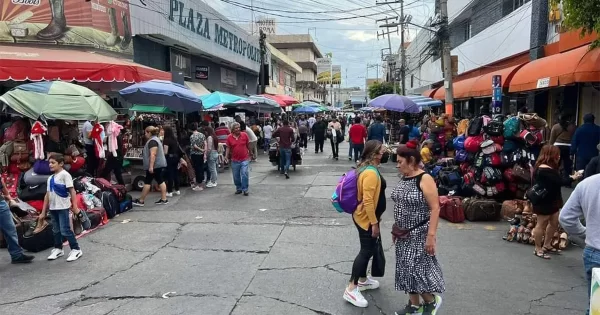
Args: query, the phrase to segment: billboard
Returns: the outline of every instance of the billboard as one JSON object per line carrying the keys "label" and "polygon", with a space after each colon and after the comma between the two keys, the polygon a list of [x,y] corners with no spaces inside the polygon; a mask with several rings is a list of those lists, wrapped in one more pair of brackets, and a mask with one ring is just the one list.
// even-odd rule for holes
{"label": "billboard", "polygon": [[102,49],[120,53],[133,54],[132,36],[130,18],[129,2],[117,0],[95,0],[91,2],[80,0],[3,0],[0,9],[0,43],[33,44],[44,44],[62,46],[75,46]]}

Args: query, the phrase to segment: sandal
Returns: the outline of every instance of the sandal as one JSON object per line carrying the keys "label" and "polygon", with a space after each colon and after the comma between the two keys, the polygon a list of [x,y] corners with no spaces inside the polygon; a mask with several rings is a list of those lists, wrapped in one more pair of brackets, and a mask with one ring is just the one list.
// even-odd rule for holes
{"label": "sandal", "polygon": [[517,235],[516,238],[517,242],[521,243],[523,239],[524,226],[520,226],[517,231]]}
{"label": "sandal", "polygon": [[542,247],[543,251],[544,251],[551,254],[558,255],[561,253],[561,250],[554,248],[552,248]]}
{"label": "sandal", "polygon": [[558,249],[560,240],[560,234],[557,232],[555,232],[551,242],[551,246],[554,248]]}
{"label": "sandal", "polygon": [[549,255],[542,251],[543,252],[539,252],[535,251],[532,253],[537,257],[550,260],[551,258]]}
{"label": "sandal", "polygon": [[562,250],[566,249],[566,248],[568,244],[568,238],[567,234],[563,232],[563,233],[560,234],[559,249]]}
{"label": "sandal", "polygon": [[527,228],[524,229],[524,230],[522,242],[526,244],[529,243],[529,240],[531,236],[531,230]]}
{"label": "sandal", "polygon": [[515,238],[517,229],[516,228],[515,226],[511,226],[507,234],[504,238],[504,240],[511,242],[513,242]]}

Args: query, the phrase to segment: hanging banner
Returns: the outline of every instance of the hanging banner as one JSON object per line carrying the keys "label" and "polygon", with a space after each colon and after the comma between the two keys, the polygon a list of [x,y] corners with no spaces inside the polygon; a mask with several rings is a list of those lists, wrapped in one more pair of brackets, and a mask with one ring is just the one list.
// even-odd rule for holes
{"label": "hanging banner", "polygon": [[492,92],[493,90],[492,99],[492,114],[501,114],[502,110],[502,89],[501,76],[499,75],[494,75],[492,78]]}
{"label": "hanging banner", "polygon": [[317,67],[317,83],[322,84],[326,84],[330,83],[331,79],[331,74],[332,62],[330,58],[318,58],[316,59]]}
{"label": "hanging banner", "polygon": [[341,65],[334,65],[332,66],[333,72],[333,84],[341,84]]}
{"label": "hanging banner", "polygon": [[209,76],[209,70],[210,70],[209,66],[196,66],[195,69],[195,78],[197,79],[204,80],[208,80]]}

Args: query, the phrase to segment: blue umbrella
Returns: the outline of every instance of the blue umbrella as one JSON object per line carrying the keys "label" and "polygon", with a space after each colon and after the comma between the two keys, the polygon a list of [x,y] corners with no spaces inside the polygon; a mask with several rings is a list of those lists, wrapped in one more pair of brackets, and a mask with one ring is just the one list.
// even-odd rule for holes
{"label": "blue umbrella", "polygon": [[247,98],[246,98],[231,94],[217,91],[207,95],[205,95],[200,98],[205,109],[209,109],[215,106],[220,105],[226,105],[236,103],[241,103],[245,102],[250,103],[251,101]]}
{"label": "blue umbrella", "polygon": [[303,106],[316,107],[321,107],[322,105],[318,103],[311,101],[305,101],[299,104],[299,105]]}
{"label": "blue umbrella", "polygon": [[304,113],[308,114],[317,113],[321,111],[318,108],[310,106],[300,106],[302,107],[297,107],[297,108],[293,110],[293,112],[298,113]]}
{"label": "blue umbrella", "polygon": [[379,108],[383,108],[387,110],[400,112],[413,113],[420,113],[421,109],[414,101],[409,98],[405,96],[394,94],[386,94],[377,97],[369,102],[368,106]]}
{"label": "blue umbrella", "polygon": [[126,101],[136,104],[147,104],[167,107],[173,111],[182,112],[193,112],[202,110],[202,103],[199,97],[189,89],[182,85],[168,81],[160,80],[151,80],[132,85],[119,91],[119,93]]}

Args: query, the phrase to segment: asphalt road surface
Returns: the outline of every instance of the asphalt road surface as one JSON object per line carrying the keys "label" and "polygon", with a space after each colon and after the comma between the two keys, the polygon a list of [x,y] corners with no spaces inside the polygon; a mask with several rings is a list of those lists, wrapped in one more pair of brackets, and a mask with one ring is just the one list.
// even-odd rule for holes
{"label": "asphalt road surface", "polygon": [[[352,262],[359,249],[357,233],[349,215],[337,213],[330,204],[329,198],[340,175],[352,166],[347,157],[348,144],[342,144],[340,161],[332,161],[328,153],[315,155],[310,147],[302,165],[287,180],[277,172],[264,155],[251,165],[250,196],[235,195],[230,172],[221,173],[218,187],[197,193],[185,188],[181,196],[171,198],[169,205],[137,208],[112,220],[108,225],[79,240],[84,256],[75,262],[68,263],[62,258],[56,261],[46,261],[49,251],[37,253],[33,264],[11,266],[8,253],[0,249],[0,315],[50,314],[120,315],[125,314],[176,314],[237,315],[272,314],[319,315],[392,314],[407,302],[406,294],[394,290],[395,256],[389,233],[393,222],[393,203],[390,199],[382,224],[382,234],[387,256],[386,276],[380,279],[381,288],[365,294],[370,306],[364,309],[354,307],[342,299],[343,290],[349,278]],[[544,260],[534,257],[532,246],[506,242],[501,239],[507,227],[505,222],[452,224],[441,220],[438,236],[438,258],[442,265],[447,289],[439,314],[483,314],[490,315],[521,314],[584,315],[587,299],[580,248],[572,246],[563,255]],[[388,182],[388,196],[398,177],[392,163],[382,166],[382,174]],[[155,192],[147,201],[159,198]]]}

